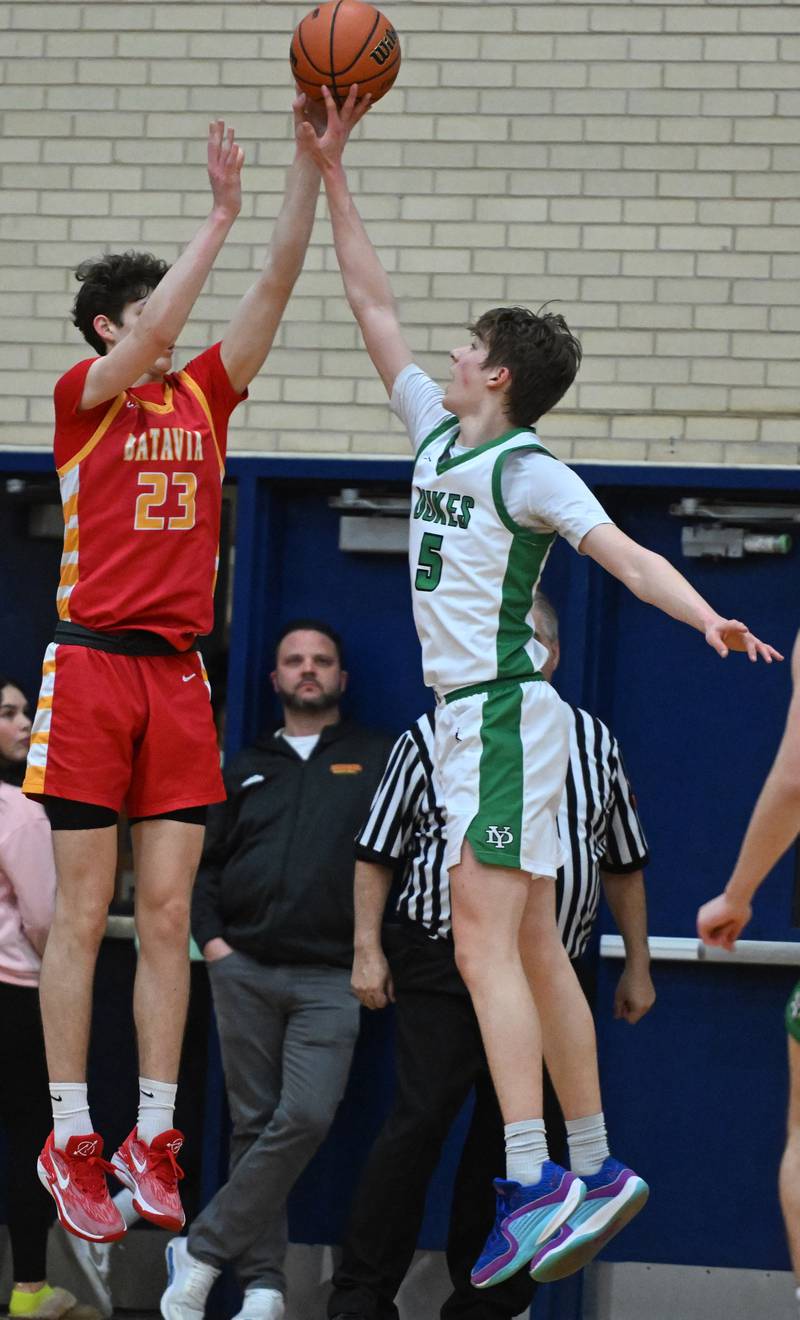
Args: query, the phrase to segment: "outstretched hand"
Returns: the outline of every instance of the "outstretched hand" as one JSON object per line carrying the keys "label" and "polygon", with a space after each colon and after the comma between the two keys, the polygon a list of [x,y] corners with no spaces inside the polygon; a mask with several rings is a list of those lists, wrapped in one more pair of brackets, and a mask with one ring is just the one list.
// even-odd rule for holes
{"label": "outstretched hand", "polygon": [[294,128],[296,139],[300,136],[298,131],[302,125],[307,123],[311,125],[317,137],[321,137],[325,131],[327,120],[327,115],[324,103],[313,99],[299,89],[292,103],[292,108],[294,120]]}
{"label": "outstretched hand", "polygon": [[[353,84],[343,105],[339,108],[327,87],[323,87],[324,104],[321,108],[323,121],[316,109],[310,109],[316,104],[306,99],[306,104],[300,112],[301,118],[299,123],[296,110],[296,138],[300,148],[310,153],[320,167],[336,164],[340,161],[346,144],[352,130],[370,109],[371,97],[369,93],[358,99],[358,84]],[[298,96],[294,106],[302,99]]]}
{"label": "outstretched hand", "polygon": [[760,658],[767,663],[783,660],[784,656],[771,646],[761,641],[752,634],[743,622],[719,617],[706,629],[705,638],[707,642],[722,658],[726,658],[731,650],[745,652],[753,663]]}
{"label": "outstretched hand", "polygon": [[749,903],[732,898],[726,891],[700,907],[697,918],[697,931],[702,941],[707,945],[721,947],[732,952],[739,935],[752,917],[752,909]]}
{"label": "outstretched hand", "polygon": [[244,151],[235,141],[235,132],[233,128],[225,129],[224,121],[217,120],[210,123],[208,139],[208,171],[215,207],[229,215],[237,216],[241,208],[242,195],[241,188],[241,174],[244,161]]}

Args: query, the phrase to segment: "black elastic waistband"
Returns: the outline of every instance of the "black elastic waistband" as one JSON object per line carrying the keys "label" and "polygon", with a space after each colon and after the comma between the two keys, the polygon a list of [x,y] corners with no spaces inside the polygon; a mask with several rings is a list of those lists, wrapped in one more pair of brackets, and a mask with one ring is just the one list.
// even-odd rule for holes
{"label": "black elastic waistband", "polygon": [[70,621],[59,620],[55,627],[54,640],[57,644],[76,645],[109,653],[133,656],[156,656],[182,654],[196,650],[195,642],[185,651],[180,651],[158,634],[144,630],[127,630],[119,632],[104,632],[91,629]]}

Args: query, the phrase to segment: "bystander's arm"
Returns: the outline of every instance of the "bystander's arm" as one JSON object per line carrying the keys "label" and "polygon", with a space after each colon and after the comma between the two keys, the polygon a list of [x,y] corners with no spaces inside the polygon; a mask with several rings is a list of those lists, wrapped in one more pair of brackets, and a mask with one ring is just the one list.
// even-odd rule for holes
{"label": "bystander's arm", "polygon": [[191,932],[206,961],[214,961],[234,951],[224,938],[224,924],[219,907],[219,894],[223,870],[227,854],[227,844],[233,824],[231,802],[213,805],[209,810],[203,854],[192,894],[191,913]]}
{"label": "bystander's arm", "polygon": [[42,813],[41,819],[27,821],[5,839],[0,865],[14,891],[20,920],[25,937],[40,958],[43,954],[53,916],[55,898],[56,880],[51,834],[47,820]]}
{"label": "bystander's arm", "polygon": [[353,991],[364,1006],[373,1009],[382,1008],[394,1000],[394,990],[389,965],[382,948],[381,934],[383,918],[392,882],[392,868],[377,863],[357,860],[355,865],[354,892],[355,925],[354,932],[354,957],[351,983]]}
{"label": "bystander's arm", "polygon": [[625,951],[625,965],[616,990],[614,1004],[614,1016],[635,1024],[648,1012],[655,1002],[656,995],[650,972],[650,959],[647,930],[647,909],[644,876],[642,869],[624,874],[600,873],[607,903],[624,943]]}

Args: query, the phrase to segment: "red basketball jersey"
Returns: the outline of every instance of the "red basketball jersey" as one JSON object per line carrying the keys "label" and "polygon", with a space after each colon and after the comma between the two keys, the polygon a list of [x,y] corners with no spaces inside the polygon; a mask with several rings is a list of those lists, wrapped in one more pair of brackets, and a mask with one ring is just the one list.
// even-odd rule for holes
{"label": "red basketball jersey", "polygon": [[92,359],[81,362],[60,378],[55,389],[55,462],[60,481],[65,530],[57,604],[59,617],[99,631],[146,630],[159,634],[179,650],[190,647],[198,634],[210,633],[213,623],[213,593],[217,567],[222,485],[229,415],[242,399],[229,382],[217,344],[162,381],[132,388],[90,410],[77,411]]}

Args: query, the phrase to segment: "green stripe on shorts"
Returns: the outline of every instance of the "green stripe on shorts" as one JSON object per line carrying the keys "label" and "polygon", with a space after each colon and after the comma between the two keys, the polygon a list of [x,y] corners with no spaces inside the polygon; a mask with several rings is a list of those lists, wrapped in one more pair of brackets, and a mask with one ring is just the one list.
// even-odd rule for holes
{"label": "green stripe on shorts", "polygon": [[521,870],[520,854],[522,838],[523,792],[523,746],[521,736],[522,686],[515,684],[490,691],[483,705],[481,731],[482,748],[479,766],[479,810],[465,833],[478,862]]}
{"label": "green stripe on shorts", "polygon": [[800,980],[795,987],[786,1006],[785,1017],[785,1023],[788,1034],[800,1043]]}

